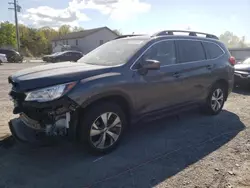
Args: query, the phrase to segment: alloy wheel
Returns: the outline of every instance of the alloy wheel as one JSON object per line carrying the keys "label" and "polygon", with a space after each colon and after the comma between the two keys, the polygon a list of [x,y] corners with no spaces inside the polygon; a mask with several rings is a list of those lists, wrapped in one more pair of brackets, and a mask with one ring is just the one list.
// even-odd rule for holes
{"label": "alloy wheel", "polygon": [[90,132],[90,139],[93,146],[99,149],[105,149],[113,145],[118,139],[121,133],[122,125],[122,123],[120,117],[116,114],[112,112],[107,112],[102,114],[94,121],[94,122],[91,127]]}
{"label": "alloy wheel", "polygon": [[213,92],[211,100],[211,106],[214,112],[216,112],[221,109],[222,104],[223,106],[224,98],[224,94],[222,90],[223,89],[218,88]]}

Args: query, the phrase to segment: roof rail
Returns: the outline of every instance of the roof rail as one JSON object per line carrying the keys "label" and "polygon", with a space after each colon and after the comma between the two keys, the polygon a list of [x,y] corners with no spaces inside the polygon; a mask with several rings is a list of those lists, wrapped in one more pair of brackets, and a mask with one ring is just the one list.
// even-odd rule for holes
{"label": "roof rail", "polygon": [[153,36],[157,36],[170,35],[174,35],[175,32],[188,33],[190,37],[191,36],[197,36],[197,34],[204,35],[205,35],[206,38],[220,39],[218,37],[212,34],[205,33],[193,31],[185,30],[163,30],[165,31],[161,31],[154,34]]}
{"label": "roof rail", "polygon": [[144,36],[140,34],[132,34],[130,35],[123,35],[119,36],[116,38],[114,39],[126,38],[127,37],[140,36]]}

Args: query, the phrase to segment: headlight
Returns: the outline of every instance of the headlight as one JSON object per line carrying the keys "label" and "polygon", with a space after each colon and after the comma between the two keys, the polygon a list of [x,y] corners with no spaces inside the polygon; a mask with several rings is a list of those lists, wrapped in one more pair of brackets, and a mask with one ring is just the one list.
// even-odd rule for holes
{"label": "headlight", "polygon": [[54,86],[41,89],[32,91],[25,94],[27,95],[25,99],[25,101],[32,101],[45,102],[54,100],[61,97],[62,96],[73,88],[76,84],[76,82],[70,82],[72,83],[68,83]]}

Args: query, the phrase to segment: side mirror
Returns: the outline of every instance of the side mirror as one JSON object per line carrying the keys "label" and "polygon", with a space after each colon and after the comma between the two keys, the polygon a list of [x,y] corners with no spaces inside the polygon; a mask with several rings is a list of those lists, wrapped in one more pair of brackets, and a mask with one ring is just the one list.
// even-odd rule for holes
{"label": "side mirror", "polygon": [[156,60],[148,59],[146,60],[145,60],[141,66],[142,69],[151,70],[159,70],[160,68],[160,62]]}
{"label": "side mirror", "polygon": [[139,74],[144,75],[146,75],[147,74],[149,70],[159,70],[160,68],[160,62],[156,60],[148,59],[146,61],[145,59],[142,63],[138,64],[139,66],[137,70]]}

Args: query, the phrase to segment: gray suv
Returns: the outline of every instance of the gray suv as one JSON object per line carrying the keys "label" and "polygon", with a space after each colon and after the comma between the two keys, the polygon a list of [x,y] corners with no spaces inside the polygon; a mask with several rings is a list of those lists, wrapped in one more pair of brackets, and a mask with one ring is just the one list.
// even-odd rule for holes
{"label": "gray suv", "polygon": [[[76,141],[86,148],[95,153],[106,153],[114,149],[120,141],[127,126],[142,121],[152,120],[195,107],[201,107],[206,112],[212,115],[216,115],[221,111],[226,100],[233,87],[235,59],[230,54],[224,44],[220,42],[216,36],[210,34],[187,31],[174,31],[162,31],[152,36],[124,36],[106,43],[84,56],[76,63],[70,62],[38,66],[22,70],[9,77],[8,81],[13,86],[9,94],[13,100],[14,106],[13,114],[20,114],[19,118],[14,119],[9,122],[12,133],[18,140],[39,144],[47,141],[54,136],[67,137]],[[180,32],[188,35],[181,35]]]}

